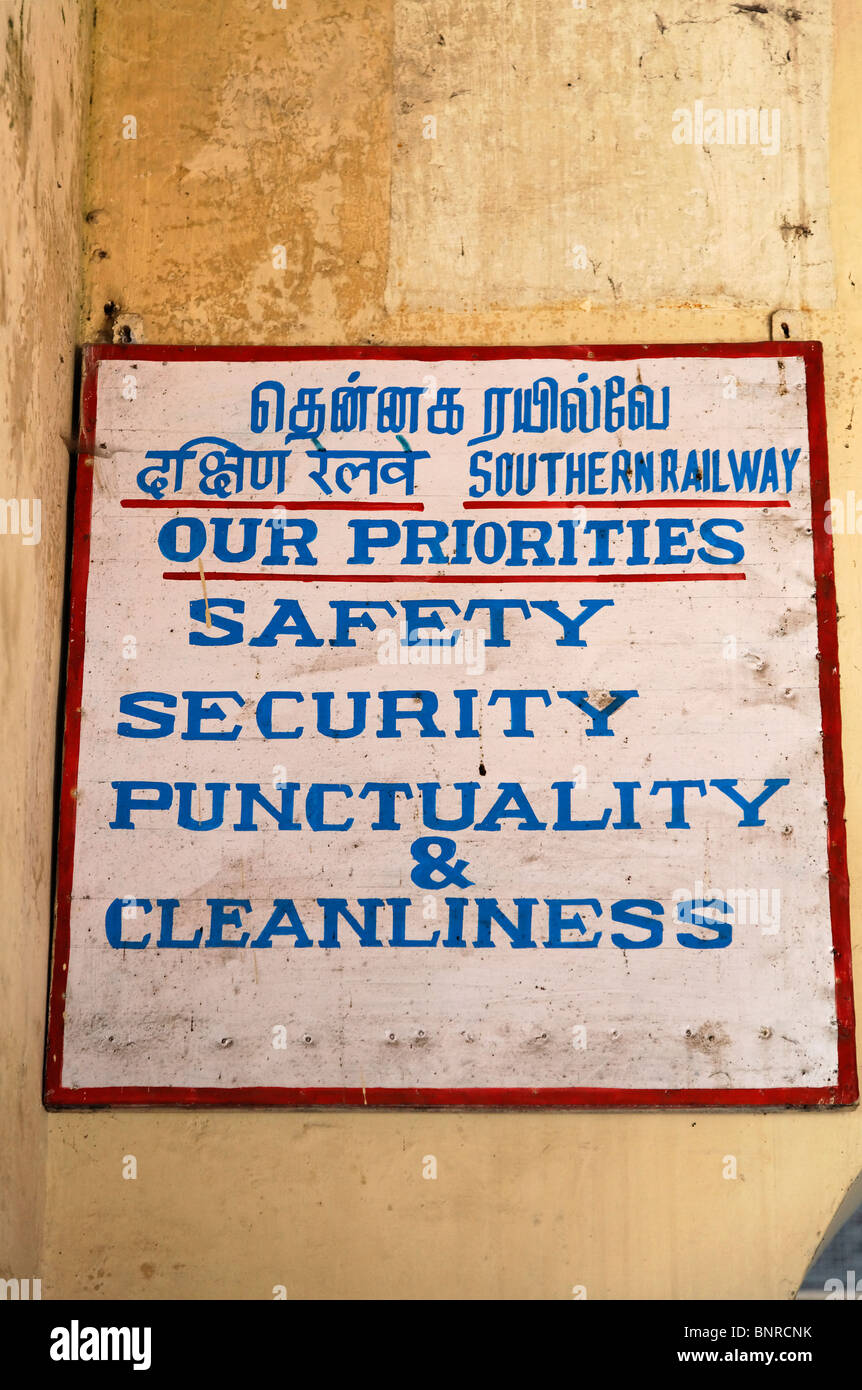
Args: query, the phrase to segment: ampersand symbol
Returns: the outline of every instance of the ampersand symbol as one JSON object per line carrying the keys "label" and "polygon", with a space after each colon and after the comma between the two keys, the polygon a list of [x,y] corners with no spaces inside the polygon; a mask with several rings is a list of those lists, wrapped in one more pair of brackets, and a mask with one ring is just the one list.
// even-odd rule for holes
{"label": "ampersand symbol", "polygon": [[[441,888],[453,885],[461,887],[471,886],[473,881],[467,879],[462,872],[467,866],[467,860],[459,859],[449,862],[457,851],[456,841],[446,837],[428,836],[417,838],[411,846],[411,852],[417,863],[411,873],[411,879],[420,888]],[[438,852],[432,855],[431,848],[435,848]]]}

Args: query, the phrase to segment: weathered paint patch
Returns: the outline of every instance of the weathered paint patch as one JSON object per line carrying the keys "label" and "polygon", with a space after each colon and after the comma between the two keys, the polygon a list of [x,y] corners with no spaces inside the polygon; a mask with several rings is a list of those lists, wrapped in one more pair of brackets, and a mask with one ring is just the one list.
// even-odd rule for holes
{"label": "weathered paint patch", "polygon": [[530,0],[482,0],[469,8],[449,0],[396,0],[391,249],[387,301],[390,311],[435,309],[450,312],[506,307],[692,304],[822,307],[832,303],[832,262],[828,223],[827,126],[830,73],[831,9],[828,0],[812,0],[796,19],[782,3],[748,15],[735,5],[669,0],[660,9],[623,0],[537,6]]}

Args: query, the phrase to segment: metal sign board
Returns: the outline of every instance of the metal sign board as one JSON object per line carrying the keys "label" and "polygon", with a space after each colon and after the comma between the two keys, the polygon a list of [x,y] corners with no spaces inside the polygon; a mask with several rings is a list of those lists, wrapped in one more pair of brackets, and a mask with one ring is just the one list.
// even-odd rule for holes
{"label": "metal sign board", "polygon": [[45,1086],[48,1104],[211,1104],[461,1106],[735,1106],[847,1104],[856,1100],[835,610],[820,344],[498,349],[91,347],[85,353],[82,456],[78,459],[56,924]]}

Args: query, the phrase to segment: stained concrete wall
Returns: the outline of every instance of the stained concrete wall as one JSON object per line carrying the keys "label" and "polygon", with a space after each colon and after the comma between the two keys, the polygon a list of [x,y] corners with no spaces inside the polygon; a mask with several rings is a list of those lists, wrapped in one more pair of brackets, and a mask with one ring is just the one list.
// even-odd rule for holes
{"label": "stained concrete wall", "polygon": [[[763,339],[778,308],[792,336],[824,339],[834,496],[854,488],[856,399],[861,375],[859,151],[854,131],[862,25],[854,0],[744,5],[702,0],[614,0],[478,0],[473,6],[431,0],[257,0],[100,0],[93,38],[81,338],[107,337],[123,314],[139,315],[147,341],[186,343],[594,343]],[[862,1116],[844,1114],[461,1114],[57,1113],[47,1118],[48,1195],[42,1261],[47,1296],[268,1298],[282,1284],[290,1297],[568,1297],[582,1285],[590,1298],[791,1296],[842,1197],[862,1167]],[[852,691],[862,652],[857,535],[836,536],[852,882],[862,866],[861,725]],[[780,151],[674,143],[674,114],[698,102],[781,111]],[[45,918],[26,918],[39,941],[34,981],[44,958]],[[438,1157],[438,1180],[422,1180],[423,1155]],[[138,1179],[122,1180],[124,1155],[137,1157]],[[27,1048],[39,1047],[32,1007],[26,1021]],[[722,1178],[726,1154],[738,1158],[738,1180]]]}
{"label": "stained concrete wall", "polygon": [[0,692],[2,755],[0,787],[0,1097],[0,1278],[38,1278],[42,1274],[40,1249],[45,1182],[46,1120],[40,1101],[51,891],[55,750],[66,537],[66,511],[77,317],[79,303],[83,125],[85,120],[89,33],[87,6],[61,5],[44,0],[0,0],[0,318],[0,492],[4,503],[17,502],[0,526]]}

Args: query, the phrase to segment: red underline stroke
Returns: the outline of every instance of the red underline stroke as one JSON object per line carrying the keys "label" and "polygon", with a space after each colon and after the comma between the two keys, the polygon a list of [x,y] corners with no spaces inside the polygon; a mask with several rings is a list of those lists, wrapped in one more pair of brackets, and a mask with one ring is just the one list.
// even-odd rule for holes
{"label": "red underline stroke", "polygon": [[133,498],[121,500],[120,505],[125,508],[186,510],[191,509],[220,509],[253,510],[276,509],[301,512],[312,511],[356,511],[361,512],[384,511],[394,512],[399,511],[424,512],[424,502],[393,502],[314,501],[306,502],[277,500],[241,501],[218,499],[209,500],[197,499],[162,499],[154,500]]}
{"label": "red underline stroke", "polygon": [[[373,584],[378,583],[440,584],[611,583],[725,581],[746,581],[745,572],[713,573],[706,572],[653,574],[549,575],[472,575],[362,574],[271,573],[228,571],[204,571],[203,578],[207,581],[279,581],[284,582]],[[199,571],[165,571],[161,578],[173,581],[200,581],[202,576]]]}
{"label": "red underline stroke", "polygon": [[462,501],[462,507],[467,510],[491,509],[501,510],[569,509],[581,507],[585,509],[638,509],[667,508],[686,510],[700,507],[723,508],[762,508],[771,507],[790,508],[790,500],[688,499],[684,500],[656,499],[643,501],[630,499],[619,500],[603,499],[599,500],[546,500],[513,502],[493,500]]}

